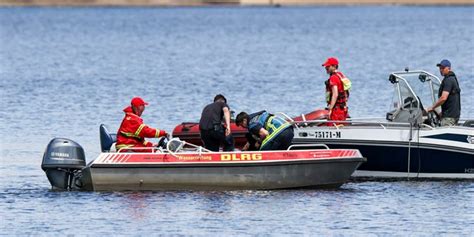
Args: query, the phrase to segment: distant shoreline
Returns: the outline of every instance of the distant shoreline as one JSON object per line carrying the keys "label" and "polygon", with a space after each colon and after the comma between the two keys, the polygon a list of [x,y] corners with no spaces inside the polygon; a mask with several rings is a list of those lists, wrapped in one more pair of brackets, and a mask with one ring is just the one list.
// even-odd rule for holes
{"label": "distant shoreline", "polygon": [[421,5],[450,6],[463,5],[470,6],[474,5],[474,0],[0,0],[0,6],[154,6],[158,7],[187,6],[323,6],[352,5],[356,6],[361,5],[404,5],[417,6]]}

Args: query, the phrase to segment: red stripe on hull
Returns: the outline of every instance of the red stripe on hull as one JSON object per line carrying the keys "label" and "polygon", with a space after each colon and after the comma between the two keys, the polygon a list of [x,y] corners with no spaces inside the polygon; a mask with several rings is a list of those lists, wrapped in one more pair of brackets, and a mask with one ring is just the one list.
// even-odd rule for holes
{"label": "red stripe on hull", "polygon": [[306,150],[284,151],[254,152],[243,152],[201,153],[179,153],[175,154],[163,153],[137,153],[115,154],[104,159],[98,160],[94,163],[119,163],[123,164],[132,163],[152,163],[183,162],[181,163],[196,162],[202,163],[211,162],[220,162],[224,163],[241,162],[277,161],[305,160],[324,159],[335,159],[346,158],[361,157],[359,151],[355,150],[346,150]]}

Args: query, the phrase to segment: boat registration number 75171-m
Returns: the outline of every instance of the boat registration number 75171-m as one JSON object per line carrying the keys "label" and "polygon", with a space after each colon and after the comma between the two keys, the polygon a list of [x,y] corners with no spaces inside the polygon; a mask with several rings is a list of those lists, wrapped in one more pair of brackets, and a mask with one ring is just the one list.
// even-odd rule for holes
{"label": "boat registration number 75171-m", "polygon": [[341,132],[339,131],[316,131],[315,134],[315,138],[341,138]]}

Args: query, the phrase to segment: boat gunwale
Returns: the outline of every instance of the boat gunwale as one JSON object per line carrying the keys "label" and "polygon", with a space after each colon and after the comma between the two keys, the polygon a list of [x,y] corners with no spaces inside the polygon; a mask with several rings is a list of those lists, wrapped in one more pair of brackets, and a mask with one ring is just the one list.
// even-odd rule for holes
{"label": "boat gunwale", "polygon": [[201,162],[141,162],[119,163],[96,163],[92,162],[89,166],[91,168],[171,168],[210,167],[235,167],[258,166],[281,166],[288,165],[311,164],[317,163],[342,162],[340,163],[349,162],[365,162],[368,160],[364,157],[360,156],[354,156],[352,157],[343,157],[321,158],[294,159],[276,160],[266,160],[238,161]]}

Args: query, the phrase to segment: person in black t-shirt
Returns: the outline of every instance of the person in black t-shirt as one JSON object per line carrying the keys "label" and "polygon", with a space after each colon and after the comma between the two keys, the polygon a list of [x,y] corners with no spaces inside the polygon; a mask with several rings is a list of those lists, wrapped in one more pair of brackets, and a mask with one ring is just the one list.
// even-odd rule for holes
{"label": "person in black t-shirt", "polygon": [[444,77],[441,83],[438,94],[439,98],[433,106],[426,109],[428,113],[429,112],[434,111],[437,107],[441,106],[442,110],[441,119],[441,126],[453,126],[457,124],[459,120],[461,111],[460,94],[461,90],[455,74],[451,70],[451,65],[450,60],[444,59],[436,65],[439,67],[440,73]]}
{"label": "person in black t-shirt", "polygon": [[230,110],[226,99],[223,95],[219,94],[214,97],[214,102],[208,105],[203,109],[201,117],[199,124],[200,128],[200,135],[206,149],[213,151],[218,151],[222,142],[224,144],[223,151],[234,151],[234,140],[231,133],[230,124]]}

